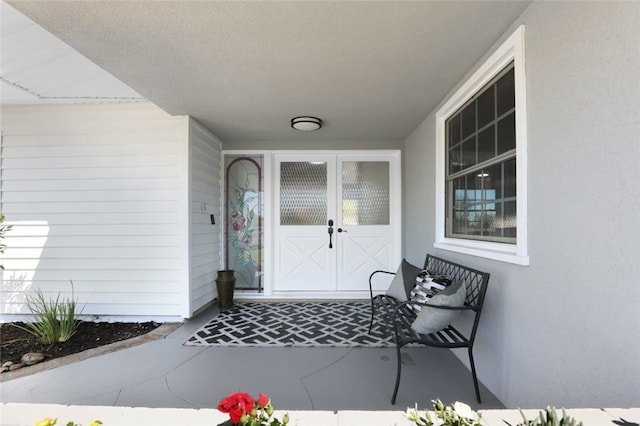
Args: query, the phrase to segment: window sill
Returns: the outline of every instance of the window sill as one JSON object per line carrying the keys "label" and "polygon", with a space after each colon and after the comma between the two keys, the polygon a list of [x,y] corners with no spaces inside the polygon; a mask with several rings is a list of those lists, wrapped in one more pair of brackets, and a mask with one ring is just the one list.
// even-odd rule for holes
{"label": "window sill", "polygon": [[529,256],[517,253],[517,246],[504,244],[456,239],[444,239],[446,240],[434,242],[434,248],[460,253],[499,261],[509,263],[525,266],[529,266]]}

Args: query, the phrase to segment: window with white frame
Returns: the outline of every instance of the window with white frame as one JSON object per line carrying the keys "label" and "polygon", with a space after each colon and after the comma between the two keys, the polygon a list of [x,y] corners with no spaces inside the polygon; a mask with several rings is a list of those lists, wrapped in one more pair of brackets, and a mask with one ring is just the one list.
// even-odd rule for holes
{"label": "window with white frame", "polygon": [[436,238],[435,247],[524,265],[528,265],[526,223],[526,112],[524,62],[524,28],[520,27],[446,102],[436,114],[436,144],[437,162]]}
{"label": "window with white frame", "polygon": [[445,121],[446,135],[445,139],[447,159],[445,198],[446,198],[446,220],[445,237],[451,237],[510,243],[516,243],[516,194],[515,98],[513,66],[511,64],[459,110]]}

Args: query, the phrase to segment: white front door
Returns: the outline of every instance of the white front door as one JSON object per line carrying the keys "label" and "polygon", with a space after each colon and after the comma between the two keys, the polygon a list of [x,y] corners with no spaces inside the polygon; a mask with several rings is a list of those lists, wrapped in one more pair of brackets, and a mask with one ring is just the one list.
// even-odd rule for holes
{"label": "white front door", "polygon": [[400,260],[400,155],[398,151],[362,152],[275,154],[275,213],[274,292],[331,293],[368,291],[368,278],[372,271],[379,269],[395,270]]}

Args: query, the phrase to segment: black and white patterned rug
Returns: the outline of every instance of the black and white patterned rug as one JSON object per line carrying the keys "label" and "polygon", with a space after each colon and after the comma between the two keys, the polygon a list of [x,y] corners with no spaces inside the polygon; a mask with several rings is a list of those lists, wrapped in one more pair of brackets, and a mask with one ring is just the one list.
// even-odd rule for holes
{"label": "black and white patterned rug", "polygon": [[290,303],[257,303],[253,302],[236,304],[233,308],[221,313],[202,327],[183,344],[190,346],[259,346],[282,347],[286,346],[297,347],[383,347],[394,346],[392,336],[382,330],[381,326],[374,321],[372,333],[368,335],[371,308],[370,302],[312,302]]}

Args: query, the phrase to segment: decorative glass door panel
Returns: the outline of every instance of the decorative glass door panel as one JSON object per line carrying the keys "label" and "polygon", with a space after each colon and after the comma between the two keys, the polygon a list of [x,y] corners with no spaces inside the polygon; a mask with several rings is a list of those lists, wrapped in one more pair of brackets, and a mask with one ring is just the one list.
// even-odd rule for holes
{"label": "decorative glass door panel", "polygon": [[263,155],[227,155],[224,158],[225,164],[225,184],[226,210],[225,221],[226,225],[225,234],[225,264],[227,268],[235,271],[236,289],[263,291],[262,279],[263,263],[262,251],[264,238],[263,223]]}
{"label": "decorative glass door panel", "polygon": [[342,161],[342,225],[389,225],[389,163],[380,161]]}
{"label": "decorative glass door panel", "polygon": [[327,221],[327,162],[281,162],[280,167],[280,225],[289,226],[302,226],[325,225]]}

